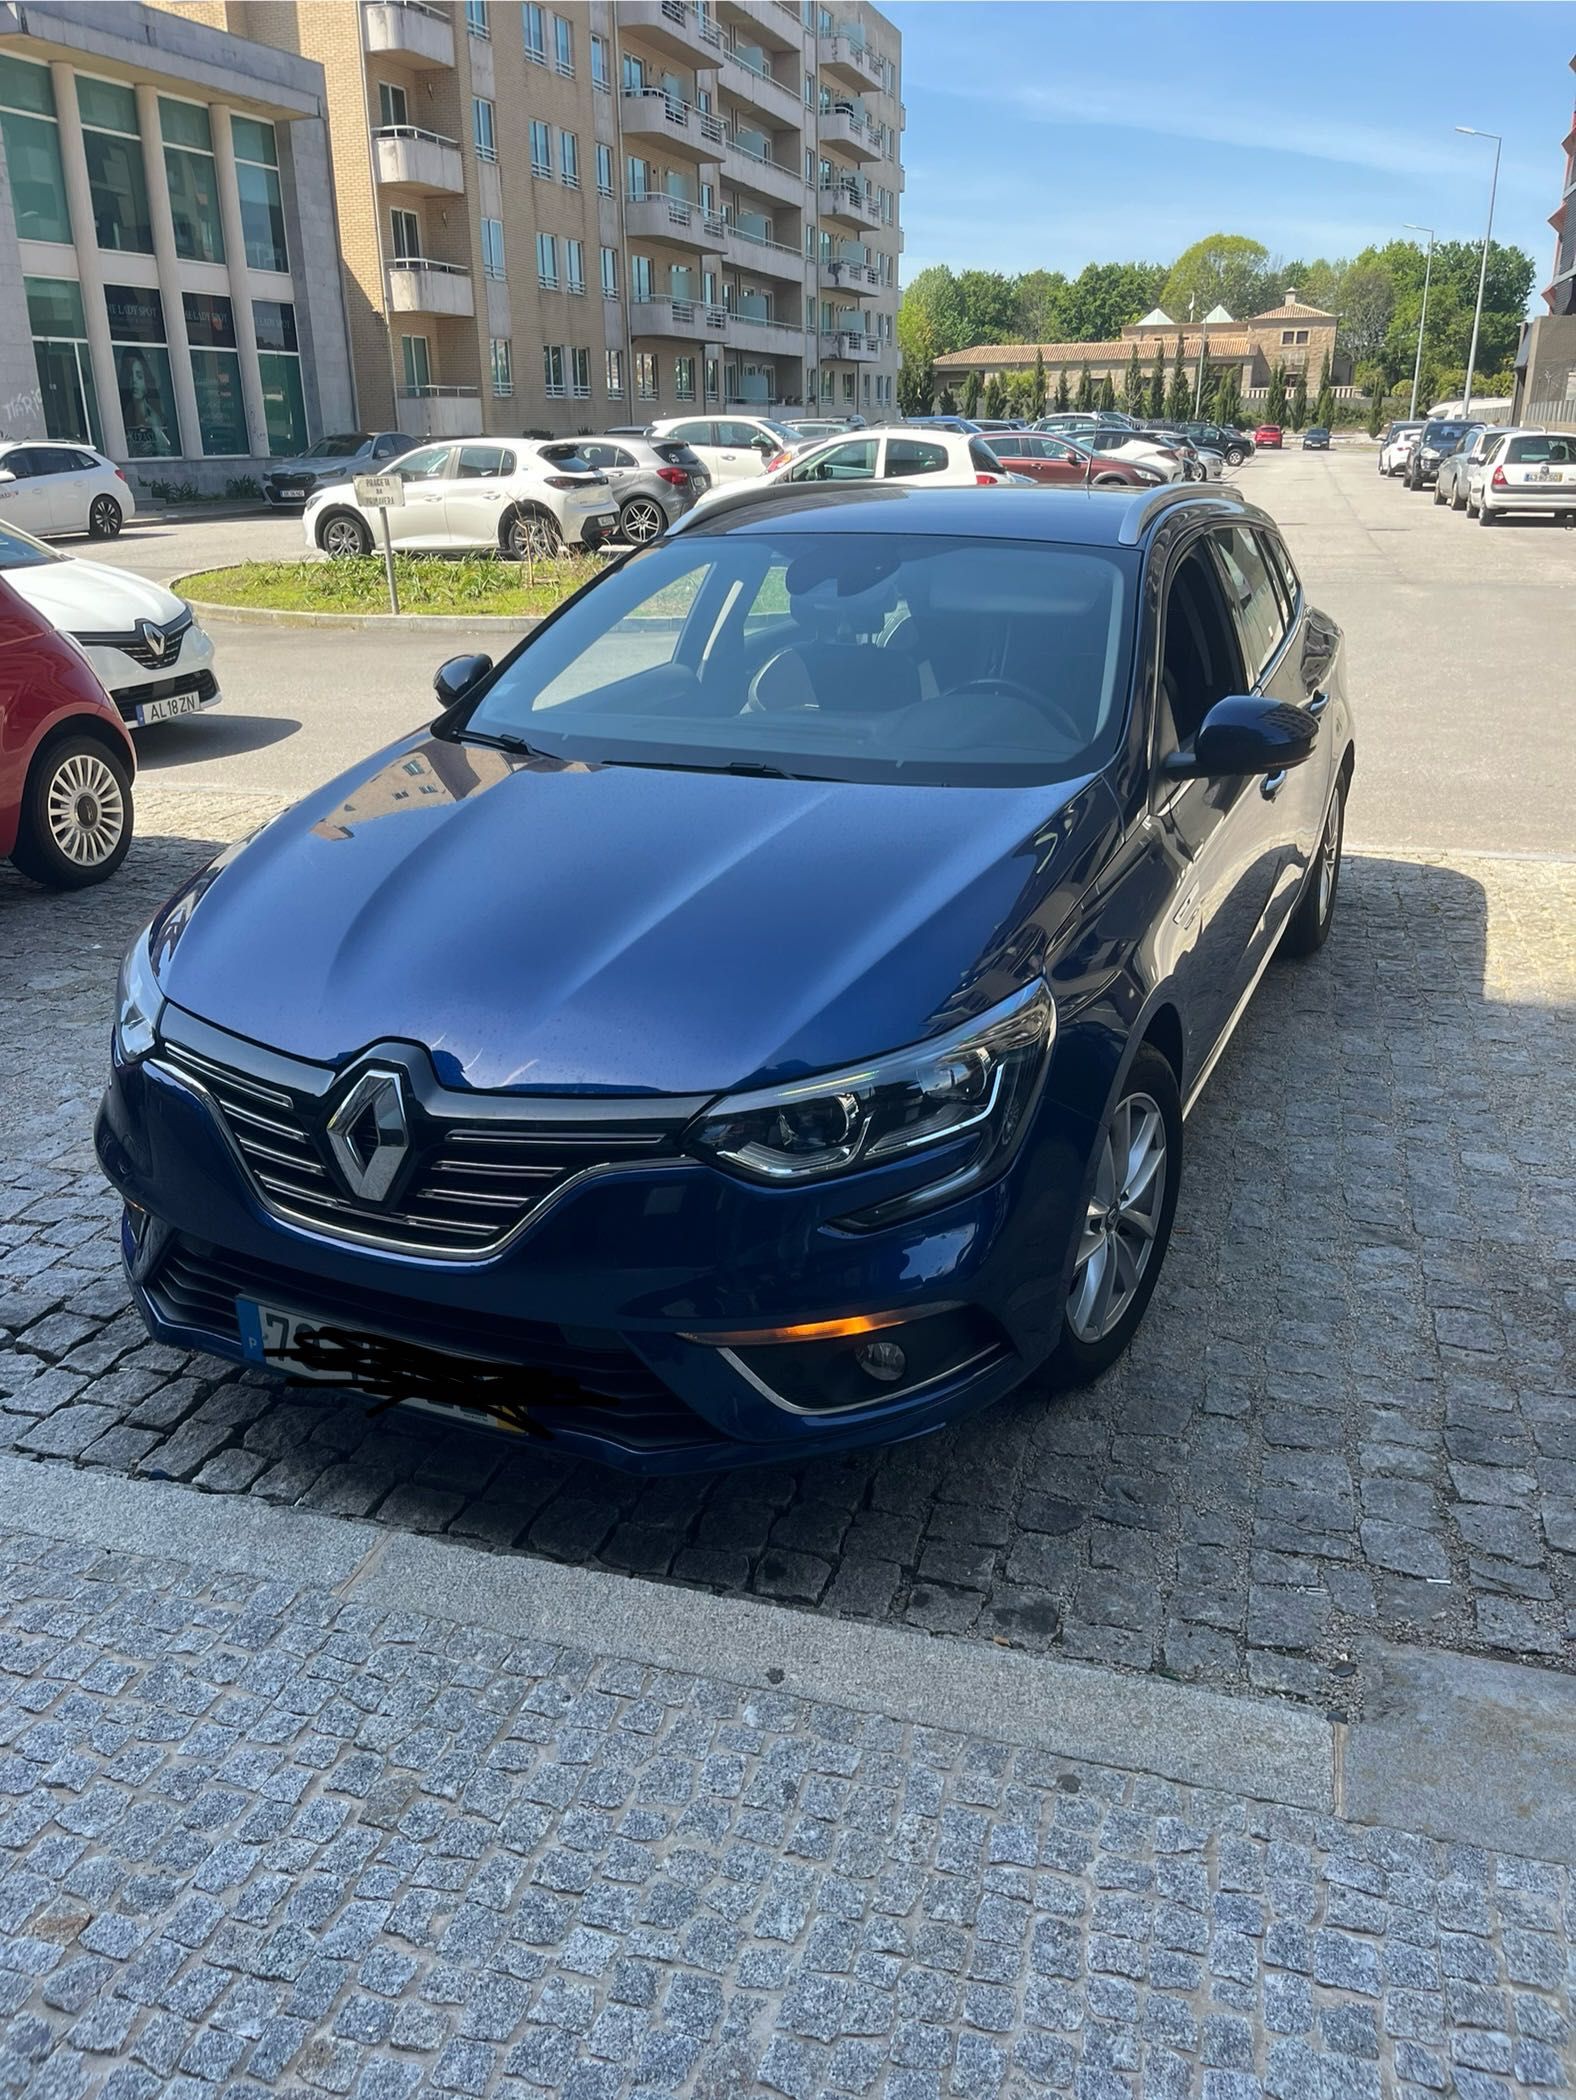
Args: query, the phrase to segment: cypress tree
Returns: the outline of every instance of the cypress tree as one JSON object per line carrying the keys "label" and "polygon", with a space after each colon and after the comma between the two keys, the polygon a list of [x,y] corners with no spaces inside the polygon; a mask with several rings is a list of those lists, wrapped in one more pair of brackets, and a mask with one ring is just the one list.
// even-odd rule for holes
{"label": "cypress tree", "polygon": [[1191,413],[1192,393],[1186,369],[1183,337],[1179,331],[1166,408],[1167,417],[1173,421],[1185,421]]}
{"label": "cypress tree", "polygon": [[978,371],[971,369],[965,381],[963,397],[963,415],[972,419],[978,411],[980,399],[980,380]]}
{"label": "cypress tree", "polygon": [[1066,413],[1070,406],[1071,396],[1066,369],[1063,367],[1059,369],[1054,398],[1056,413]]}
{"label": "cypress tree", "polygon": [[1300,431],[1308,421],[1308,400],[1306,370],[1299,370],[1294,383],[1290,404],[1290,421],[1294,430]]}
{"label": "cypress tree", "polygon": [[1094,391],[1092,378],[1088,361],[1083,359],[1080,364],[1080,375],[1075,400],[1075,407],[1081,411],[1091,410],[1094,405]]}
{"label": "cypress tree", "polygon": [[1147,413],[1151,419],[1158,419],[1164,414],[1165,398],[1164,346],[1157,345],[1155,366],[1148,383]]}
{"label": "cypress tree", "polygon": [[1123,406],[1126,412],[1136,418],[1142,416],[1144,409],[1145,384],[1141,369],[1138,345],[1135,339],[1132,348],[1125,383]]}
{"label": "cypress tree", "polygon": [[1037,419],[1045,414],[1047,401],[1047,383],[1043,349],[1037,346],[1033,376],[1033,387],[1030,404],[1033,417]]}

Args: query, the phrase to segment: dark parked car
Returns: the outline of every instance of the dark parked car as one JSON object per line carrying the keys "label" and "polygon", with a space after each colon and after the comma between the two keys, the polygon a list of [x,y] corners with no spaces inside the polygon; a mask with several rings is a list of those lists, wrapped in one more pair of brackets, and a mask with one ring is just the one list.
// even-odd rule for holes
{"label": "dark parked car", "polygon": [[1307,450],[1315,449],[1329,451],[1332,436],[1328,428],[1321,426],[1311,426],[1302,433],[1302,449]]}
{"label": "dark parked car", "polygon": [[1439,419],[1426,422],[1412,451],[1405,471],[1405,486],[1415,492],[1435,484],[1443,460],[1477,435],[1484,426],[1479,422],[1460,419]]}
{"label": "dark parked car", "polygon": [[1228,466],[1238,467],[1253,455],[1255,448],[1252,438],[1245,432],[1207,422],[1184,422],[1181,426],[1183,432],[1197,448],[1219,452]]}
{"label": "dark parked car", "polygon": [[79,889],[106,880],[122,863],[133,836],[132,781],[137,767],[132,742],[117,709],[80,650],[0,578],[0,855],[33,881],[59,889]]}
{"label": "dark parked car", "polygon": [[1184,1120],[1276,951],[1310,954],[1331,928],[1354,743],[1338,627],[1310,605],[1273,520],[1227,493],[911,488],[906,485],[725,491],[581,590],[502,658],[460,657],[438,673],[439,718],[346,773],[187,882],[137,939],[124,966],[97,1156],[128,1204],[121,1239],[138,1306],[160,1340],[554,1436],[565,1449],[652,1471],[783,1460],[923,1434],[1044,1370],[1087,1381],[1126,1347],[1159,1280],[1183,1178]]}
{"label": "dark parked car", "polygon": [[398,432],[352,432],[325,436],[298,458],[274,462],[262,477],[265,498],[274,507],[300,507],[322,486],[348,481],[356,476],[381,472],[396,459],[411,451],[420,441]]}

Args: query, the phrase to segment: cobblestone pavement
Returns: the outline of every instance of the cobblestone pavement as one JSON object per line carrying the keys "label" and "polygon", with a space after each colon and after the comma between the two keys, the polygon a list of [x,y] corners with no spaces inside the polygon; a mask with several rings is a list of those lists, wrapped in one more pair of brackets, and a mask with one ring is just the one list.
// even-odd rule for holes
{"label": "cobblestone pavement", "polygon": [[151,1347],[127,1304],[105,1191],[88,1144],[116,958],[149,910],[215,841],[244,832],[273,806],[262,798],[145,792],[142,839],[118,881],[80,900],[46,899],[0,870],[0,1115],[0,1445],[44,1461],[129,1470],[617,1569],[1233,1686],[1246,1685],[1352,1711],[1363,1693],[1355,1647],[1366,1632],[1567,1666],[1576,1661],[1576,1425],[1571,1404],[1576,1302],[1576,1168],[1569,1080],[1576,1049],[1576,863],[1351,859],[1333,941],[1313,963],[1273,970],[1189,1128],[1187,1187],[1164,1281],[1130,1358],[1089,1392],[1056,1400],[1034,1389],[944,1436],[844,1461],[646,1485],[459,1430],[369,1421],[346,1399],[301,1400],[210,1360]]}
{"label": "cobblestone pavement", "polygon": [[1569,2090],[1575,1897],[1570,1869],[1325,1818],[587,1654],[374,1610],[334,1595],[14,1536],[0,1539],[0,2087],[27,2100],[261,2100],[274,2090],[394,2100],[416,2093],[577,2100],[840,2100],[986,2100],[1072,2092],[1081,2100],[1416,2100]]}

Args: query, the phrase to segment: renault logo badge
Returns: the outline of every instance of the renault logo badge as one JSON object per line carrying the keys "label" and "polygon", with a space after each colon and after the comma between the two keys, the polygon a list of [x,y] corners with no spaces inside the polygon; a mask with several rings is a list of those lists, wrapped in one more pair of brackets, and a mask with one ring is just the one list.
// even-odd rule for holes
{"label": "renault logo badge", "polygon": [[143,645],[156,662],[163,662],[167,647],[167,638],[161,626],[147,619],[139,619],[136,623],[136,631]]}
{"label": "renault logo badge", "polygon": [[374,1069],[363,1073],[340,1102],[327,1123],[327,1135],[338,1169],[352,1194],[378,1204],[387,1198],[409,1149],[409,1131],[402,1078],[397,1071]]}

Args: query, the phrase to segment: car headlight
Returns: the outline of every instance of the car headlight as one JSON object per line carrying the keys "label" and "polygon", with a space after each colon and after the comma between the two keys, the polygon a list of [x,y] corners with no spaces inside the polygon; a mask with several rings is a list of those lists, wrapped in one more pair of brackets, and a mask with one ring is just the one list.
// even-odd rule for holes
{"label": "car headlight", "polygon": [[117,990],[114,1045],[118,1061],[132,1064],[148,1057],[158,1042],[158,1024],[164,1002],[153,968],[146,928],[139,936],[122,963]]}
{"label": "car headlight", "polygon": [[[910,1160],[935,1148],[949,1148],[937,1168],[949,1198],[1004,1164],[1022,1133],[1039,1088],[1055,1032],[1055,1007],[1047,987],[1037,980],[976,1020],[930,1041],[873,1059],[866,1065],[785,1085],[721,1098],[692,1123],[684,1142],[694,1155],[746,1179],[776,1187],[796,1187]],[[962,1160],[950,1149],[957,1140],[970,1145]]]}

